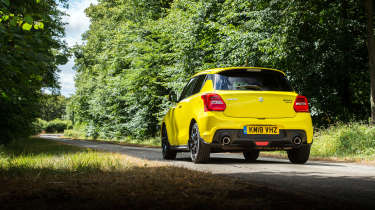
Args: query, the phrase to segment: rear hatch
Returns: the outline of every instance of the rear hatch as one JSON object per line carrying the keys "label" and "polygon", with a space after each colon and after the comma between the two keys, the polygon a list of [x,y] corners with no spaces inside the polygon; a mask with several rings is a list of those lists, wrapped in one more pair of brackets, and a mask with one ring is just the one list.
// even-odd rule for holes
{"label": "rear hatch", "polygon": [[293,90],[289,84],[283,73],[271,70],[251,69],[242,69],[238,70],[228,70],[215,75],[215,91],[222,97],[226,104],[226,108],[223,114],[229,117],[244,118],[290,118],[295,116],[296,114],[293,107],[295,99],[297,95]]}

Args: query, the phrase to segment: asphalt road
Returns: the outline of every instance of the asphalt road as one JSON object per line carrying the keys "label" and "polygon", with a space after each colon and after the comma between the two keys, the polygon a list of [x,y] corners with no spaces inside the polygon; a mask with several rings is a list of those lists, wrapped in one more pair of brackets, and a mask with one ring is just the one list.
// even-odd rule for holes
{"label": "asphalt road", "polygon": [[[354,163],[336,163],[321,161],[310,161],[303,165],[295,165],[284,159],[267,158],[261,157],[254,163],[245,163],[241,153],[229,153],[211,154],[211,161],[207,164],[195,164],[191,162],[188,153],[179,153],[176,161],[166,161],[171,165],[188,168],[194,170],[210,172],[214,174],[237,178],[245,181],[275,189],[300,194],[313,199],[326,200],[326,202],[340,202],[364,208],[375,209],[375,167],[356,164]],[[150,160],[163,161],[161,157],[161,149],[123,146],[119,145],[86,141],[79,141],[75,140],[61,139],[53,135],[43,135],[40,137],[78,146],[83,147],[107,151],[121,153],[131,156]]]}

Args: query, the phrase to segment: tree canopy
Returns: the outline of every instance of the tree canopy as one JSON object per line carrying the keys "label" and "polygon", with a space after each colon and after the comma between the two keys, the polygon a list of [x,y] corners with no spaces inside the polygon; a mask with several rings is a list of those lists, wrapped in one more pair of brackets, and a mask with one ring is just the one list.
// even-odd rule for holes
{"label": "tree canopy", "polygon": [[16,138],[29,135],[32,131],[32,123],[39,114],[40,106],[41,88],[46,88],[57,89],[59,86],[57,80],[58,65],[66,63],[67,59],[67,49],[65,44],[60,40],[64,35],[64,25],[61,18],[63,14],[58,8],[58,4],[65,5],[66,1],[62,0],[56,2],[53,0],[0,0],[0,99],[0,144],[8,142]]}
{"label": "tree canopy", "polygon": [[69,100],[69,99],[64,96],[55,94],[42,94],[41,98],[40,99],[40,115],[39,117],[43,120],[47,121],[51,121],[58,118],[61,119],[65,117],[66,113],[66,106]]}

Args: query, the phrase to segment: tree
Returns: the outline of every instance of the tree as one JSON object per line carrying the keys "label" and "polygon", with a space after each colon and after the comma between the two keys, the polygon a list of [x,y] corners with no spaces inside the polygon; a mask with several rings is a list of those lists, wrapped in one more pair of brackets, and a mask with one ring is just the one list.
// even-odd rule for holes
{"label": "tree", "polygon": [[[56,79],[58,70],[57,66],[63,64],[67,61],[67,49],[61,39],[64,35],[64,29],[61,20],[63,13],[58,10],[58,3],[53,0],[30,0],[26,1],[20,0],[0,0],[0,99],[0,144],[6,143],[14,139],[27,136],[32,132],[32,123],[39,114],[39,101],[42,87],[55,89],[59,87]],[[66,0],[61,0],[60,3],[64,4]]]}
{"label": "tree", "polygon": [[365,40],[366,20],[361,1],[346,0],[324,1],[319,0],[313,1],[303,1],[295,0],[288,2],[288,6],[282,11],[286,14],[282,19],[280,26],[284,35],[284,41],[282,47],[285,57],[278,65],[283,69],[287,70],[296,89],[301,93],[307,95],[312,106],[314,123],[319,126],[334,123],[338,121],[367,120],[370,113],[369,94],[369,80],[366,61],[367,55]]}
{"label": "tree", "polygon": [[368,63],[369,67],[368,67],[370,78],[370,87],[371,93],[370,97],[371,109],[371,124],[375,124],[375,44],[374,35],[373,14],[373,1],[371,0],[366,0],[364,6],[365,4],[365,8],[367,17],[367,38],[368,58]]}
{"label": "tree", "polygon": [[58,118],[61,119],[65,116],[66,107],[67,101],[68,99],[63,96],[59,95],[51,94],[42,94],[41,98],[40,99],[40,118],[43,120],[47,121],[51,121]]}

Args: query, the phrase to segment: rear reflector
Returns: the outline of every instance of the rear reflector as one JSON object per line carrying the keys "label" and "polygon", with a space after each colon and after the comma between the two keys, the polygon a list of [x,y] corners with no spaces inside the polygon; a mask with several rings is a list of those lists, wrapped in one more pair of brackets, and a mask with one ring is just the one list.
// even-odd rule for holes
{"label": "rear reflector", "polygon": [[306,97],[301,95],[298,95],[296,98],[294,105],[294,110],[297,112],[309,112],[309,109],[308,102]]}
{"label": "rear reflector", "polygon": [[266,146],[270,143],[268,142],[263,141],[261,142],[255,142],[256,146]]}
{"label": "rear reflector", "polygon": [[210,111],[223,111],[226,109],[226,105],[224,101],[223,100],[220,95],[212,93],[208,93],[201,96],[203,100],[204,104],[204,110],[205,112]]}

